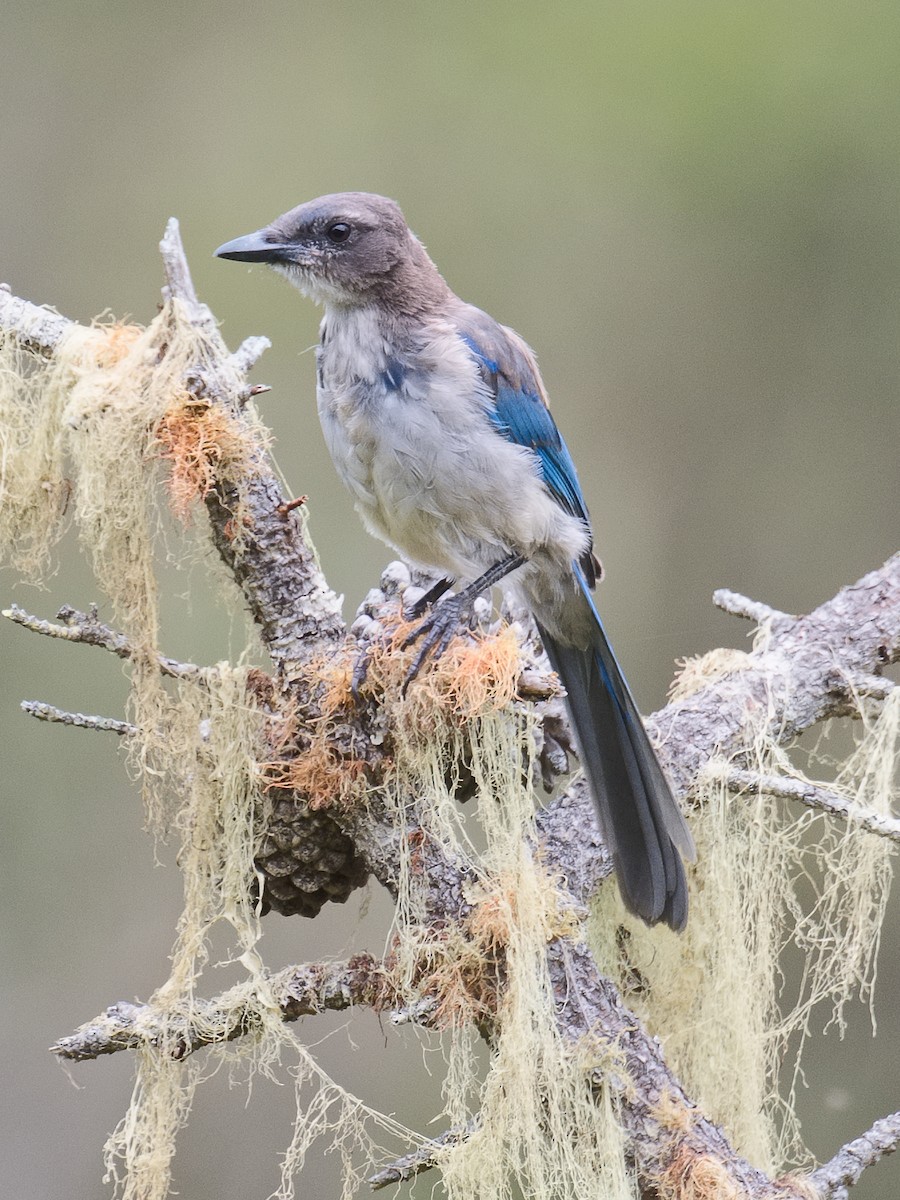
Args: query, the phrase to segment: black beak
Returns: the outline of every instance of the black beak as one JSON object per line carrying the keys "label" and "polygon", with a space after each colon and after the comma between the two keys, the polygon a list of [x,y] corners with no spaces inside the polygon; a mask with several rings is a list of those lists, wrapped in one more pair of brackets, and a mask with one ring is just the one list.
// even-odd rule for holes
{"label": "black beak", "polygon": [[270,241],[266,236],[267,230],[260,230],[233,240],[222,245],[214,252],[214,256],[226,259],[248,262],[265,262],[270,263],[283,261],[292,247]]}

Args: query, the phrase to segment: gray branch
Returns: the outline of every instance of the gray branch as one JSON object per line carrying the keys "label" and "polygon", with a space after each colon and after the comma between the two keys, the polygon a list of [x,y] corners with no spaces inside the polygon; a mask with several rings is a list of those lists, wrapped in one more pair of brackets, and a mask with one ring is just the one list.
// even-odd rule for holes
{"label": "gray branch", "polygon": [[447,1130],[429,1143],[395,1160],[368,1177],[367,1181],[373,1191],[407,1181],[437,1165],[441,1151],[465,1141],[469,1136],[476,1123],[472,1122],[467,1128]]}
{"label": "gray branch", "polygon": [[[231,365],[237,371],[243,374],[248,373],[267,349],[271,347],[271,342],[267,337],[255,335],[247,338],[230,357]],[[270,389],[258,386],[250,390],[256,394]]]}
{"label": "gray branch", "polygon": [[[167,1013],[164,1017],[152,1006],[119,1001],[69,1036],[59,1040],[49,1049],[61,1058],[78,1062],[149,1044],[172,1046],[175,1057],[182,1058],[207,1045],[230,1041],[252,1032],[258,1020],[258,998],[239,986],[211,1001],[193,1001],[190,1012],[181,1017]],[[341,1011],[356,1005],[375,1005],[382,992],[382,963],[368,955],[360,954],[346,962],[310,964],[288,968],[272,976],[269,981],[284,1022],[327,1011]]]}
{"label": "gray branch", "polygon": [[[58,610],[57,617],[62,623],[58,624],[29,613],[14,603],[0,614],[26,630],[57,639],[101,648],[126,661],[133,657],[133,648],[126,636],[100,621],[95,609],[85,613],[66,605]],[[197,676],[203,669],[196,664],[180,662],[165,656],[159,656],[158,661],[161,673],[174,678]]]}
{"label": "gray branch", "polygon": [[865,1170],[896,1150],[900,1140],[900,1111],[877,1120],[866,1133],[843,1146],[833,1158],[813,1171],[809,1177],[809,1182],[823,1200],[845,1200],[848,1190],[858,1182]]}
{"label": "gray branch", "polygon": [[738,792],[758,792],[777,797],[798,801],[806,806],[838,816],[862,829],[900,843],[900,820],[874,812],[849,802],[846,798],[827,788],[798,779],[782,776],[761,775],[749,770],[731,769],[726,773],[725,780],[729,789]]}
{"label": "gray branch", "polygon": [[109,717],[87,715],[61,709],[45,702],[24,700],[20,704],[21,709],[27,714],[39,720],[81,728],[114,733],[121,736],[135,735],[137,731],[135,726],[127,722]]}
{"label": "gray branch", "polygon": [[885,666],[900,660],[900,554],[896,554],[882,566],[842,590],[809,614],[775,620],[754,650],[727,661],[701,688],[674,700],[646,722],[677,792],[686,799],[708,764],[720,758],[744,766],[747,733],[762,712],[770,715],[766,734],[782,745],[789,744],[798,734],[829,717],[857,715],[861,681],[869,679],[882,690],[885,682],[878,678]]}
{"label": "gray branch", "polygon": [[735,591],[723,588],[715,591],[713,595],[713,601],[716,606],[729,614],[750,620],[759,625],[773,621],[790,620],[790,616],[763,603],[747,597]]}

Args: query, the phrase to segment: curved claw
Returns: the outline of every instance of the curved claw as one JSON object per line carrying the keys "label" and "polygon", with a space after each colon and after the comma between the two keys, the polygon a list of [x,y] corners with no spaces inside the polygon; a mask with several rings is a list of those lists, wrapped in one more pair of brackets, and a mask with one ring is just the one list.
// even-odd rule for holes
{"label": "curved claw", "polygon": [[402,648],[407,648],[422,637],[422,644],[406,675],[401,690],[401,695],[405,696],[409,686],[415,679],[430,654],[435,660],[441,657],[455,635],[461,619],[471,611],[472,605],[471,599],[461,594],[443,601],[402,641]]}

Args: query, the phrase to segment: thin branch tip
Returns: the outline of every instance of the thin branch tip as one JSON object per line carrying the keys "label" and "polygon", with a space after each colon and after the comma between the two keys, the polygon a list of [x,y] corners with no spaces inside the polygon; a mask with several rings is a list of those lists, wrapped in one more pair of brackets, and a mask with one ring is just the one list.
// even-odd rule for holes
{"label": "thin branch tip", "polygon": [[[29,613],[15,603],[1,614],[28,631],[60,640],[97,647],[105,650],[124,660],[134,659],[135,649],[125,635],[114,630],[99,619],[96,606],[91,606],[88,612],[82,612],[67,604],[62,605],[57,612],[58,624]],[[182,662],[159,654],[157,660],[161,674],[174,678],[183,678],[200,674],[204,669],[196,664]]]}
{"label": "thin branch tip", "polygon": [[894,1153],[900,1144],[900,1110],[879,1119],[861,1136],[844,1145],[833,1158],[809,1174],[808,1179],[823,1200],[839,1200],[847,1191],[858,1183],[864,1171],[885,1157]]}
{"label": "thin branch tip", "polygon": [[881,814],[854,803],[846,797],[822,785],[788,776],[768,775],[738,768],[730,768],[724,772],[724,780],[729,790],[739,793],[745,792],[760,793],[802,803],[806,806],[838,817],[872,834],[900,843],[900,819]]}
{"label": "thin branch tip", "polygon": [[179,222],[176,217],[170,217],[166,225],[164,234],[159,244],[166,281],[163,291],[167,298],[180,300],[189,306],[196,320],[200,323],[201,311],[199,299],[193,283],[181,236]]}
{"label": "thin branch tip", "polygon": [[473,1121],[465,1128],[448,1130],[415,1150],[400,1157],[371,1175],[366,1181],[373,1191],[404,1182],[436,1166],[445,1150],[465,1141],[477,1126],[477,1121]]}
{"label": "thin branch tip", "polygon": [[[260,359],[267,349],[271,348],[271,342],[269,338],[262,335],[252,335],[244,340],[230,357],[232,364],[240,371],[247,374]],[[265,385],[257,385],[249,390],[251,396],[258,395],[271,389]]]}
{"label": "thin branch tip", "polygon": [[791,615],[776,609],[760,601],[759,602],[730,589],[722,588],[716,590],[713,594],[713,603],[722,610],[732,615],[753,621],[758,624],[770,623],[794,619]]}
{"label": "thin branch tip", "polygon": [[41,701],[22,700],[19,707],[28,715],[43,721],[105,732],[112,732],[120,736],[135,736],[138,731],[136,726],[128,722],[109,717],[93,716],[65,710]]}

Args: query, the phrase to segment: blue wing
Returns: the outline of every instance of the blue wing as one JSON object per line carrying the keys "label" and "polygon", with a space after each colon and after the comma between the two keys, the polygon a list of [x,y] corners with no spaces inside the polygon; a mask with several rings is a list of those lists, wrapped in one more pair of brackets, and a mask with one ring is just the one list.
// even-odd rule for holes
{"label": "blue wing", "polygon": [[[543,480],[549,492],[565,511],[582,520],[590,533],[590,520],[573,461],[546,403],[535,365],[523,346],[517,345],[500,325],[478,310],[470,309],[470,319],[460,326],[460,336],[478,363],[481,374],[493,398],[493,405],[487,414],[495,428],[511,441],[532,450],[538,459]],[[600,574],[599,564],[589,546],[580,564],[591,585]]]}

